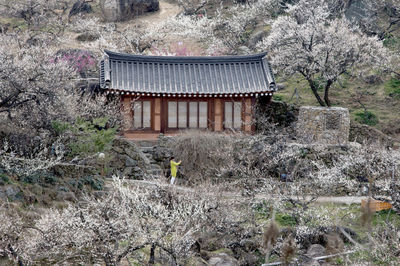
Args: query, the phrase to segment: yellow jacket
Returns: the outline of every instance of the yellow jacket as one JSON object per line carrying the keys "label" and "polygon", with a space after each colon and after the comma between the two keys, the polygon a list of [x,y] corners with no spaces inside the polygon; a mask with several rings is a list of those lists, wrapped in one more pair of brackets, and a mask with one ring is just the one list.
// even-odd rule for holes
{"label": "yellow jacket", "polygon": [[173,160],[170,161],[171,171],[171,175],[172,177],[176,177],[178,167],[180,164],[180,162],[178,163]]}

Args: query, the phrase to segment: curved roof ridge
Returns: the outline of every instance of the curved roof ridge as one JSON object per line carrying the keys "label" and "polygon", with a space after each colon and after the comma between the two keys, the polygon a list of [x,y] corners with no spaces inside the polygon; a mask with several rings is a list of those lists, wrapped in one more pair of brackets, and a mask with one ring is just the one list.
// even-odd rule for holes
{"label": "curved roof ridge", "polygon": [[268,54],[265,52],[256,54],[248,55],[242,55],[220,56],[164,56],[142,55],[135,55],[124,53],[113,52],[105,49],[104,53],[105,52],[110,59],[115,60],[131,61],[148,62],[153,62],[186,63],[195,63],[222,62],[220,63],[229,62],[245,62],[260,61]]}

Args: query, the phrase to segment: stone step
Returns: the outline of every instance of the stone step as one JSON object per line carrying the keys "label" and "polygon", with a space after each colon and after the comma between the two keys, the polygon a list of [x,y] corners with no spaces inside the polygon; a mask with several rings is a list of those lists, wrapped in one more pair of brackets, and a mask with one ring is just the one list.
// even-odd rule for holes
{"label": "stone step", "polygon": [[152,147],[158,143],[158,141],[156,140],[150,141],[152,140],[147,140],[149,141],[138,141],[137,144],[141,147]]}
{"label": "stone step", "polygon": [[153,151],[154,146],[149,146],[151,147],[141,147],[140,150],[144,153],[152,153]]}
{"label": "stone step", "polygon": [[163,171],[160,169],[155,169],[148,171],[153,175],[163,175]]}

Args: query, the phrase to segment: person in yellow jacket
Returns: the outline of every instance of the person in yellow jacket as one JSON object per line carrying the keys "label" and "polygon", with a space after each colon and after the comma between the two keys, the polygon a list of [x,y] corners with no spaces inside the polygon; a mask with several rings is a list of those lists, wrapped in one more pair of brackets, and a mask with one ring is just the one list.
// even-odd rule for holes
{"label": "person in yellow jacket", "polygon": [[171,177],[170,184],[173,185],[175,181],[177,173],[178,167],[181,163],[181,161],[178,162],[174,161],[174,157],[171,157],[170,163],[171,169]]}

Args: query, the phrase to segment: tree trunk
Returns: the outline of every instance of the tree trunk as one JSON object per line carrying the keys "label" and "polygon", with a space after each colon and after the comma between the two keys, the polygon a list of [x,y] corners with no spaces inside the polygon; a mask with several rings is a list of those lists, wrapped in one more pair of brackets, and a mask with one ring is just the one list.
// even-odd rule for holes
{"label": "tree trunk", "polygon": [[18,266],[24,266],[24,265],[22,261],[17,254],[11,244],[8,244],[8,248],[11,253],[12,256],[17,259],[18,263]]}
{"label": "tree trunk", "polygon": [[325,85],[324,98],[325,103],[329,108],[331,105],[331,103],[329,97],[329,91],[330,87],[333,83],[333,81],[332,80],[328,80],[326,86]]}
{"label": "tree trunk", "polygon": [[326,106],[325,102],[323,101],[318,93],[317,88],[314,81],[310,79],[307,79],[307,80],[312,91],[314,95],[318,101],[321,106]]}
{"label": "tree trunk", "polygon": [[118,263],[116,261],[114,257],[109,254],[106,254],[105,257],[103,257],[105,265],[108,266],[117,266]]}
{"label": "tree trunk", "polygon": [[171,266],[176,266],[177,264],[177,260],[174,252],[173,251],[173,250],[166,248],[162,245],[158,243],[155,243],[156,247],[157,246],[161,249],[168,253],[171,257],[172,261],[171,259]]}
{"label": "tree trunk", "polygon": [[151,246],[150,254],[149,265],[154,265],[155,261],[155,249],[156,247],[154,243]]}

